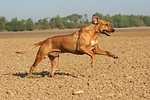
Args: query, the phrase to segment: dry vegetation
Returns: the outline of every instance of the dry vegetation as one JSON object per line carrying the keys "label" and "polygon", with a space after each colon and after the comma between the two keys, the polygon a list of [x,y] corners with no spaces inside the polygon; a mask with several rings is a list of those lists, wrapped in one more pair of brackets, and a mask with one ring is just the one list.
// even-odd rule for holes
{"label": "dry vegetation", "polygon": [[49,100],[72,100],[91,100],[120,99],[127,100],[150,99],[150,50],[150,27],[146,28],[132,28],[116,29],[116,32],[112,34],[112,36],[108,37],[104,35],[100,35],[98,39],[99,41],[99,47],[110,52],[120,55],[119,59],[115,60],[111,58],[104,56],[97,55],[96,58],[95,67],[93,68],[90,67],[91,59],[89,56],[85,55],[61,54],[59,64],[57,69],[55,73],[55,78],[49,78],[48,75],[51,65],[49,59],[45,59],[35,68],[33,78],[28,78],[26,77],[31,66],[35,58],[38,48],[39,47],[35,48],[27,53],[21,55],[14,53],[17,51],[22,51],[34,44],[47,38],[56,35],[65,34],[69,34],[77,30],[38,31],[32,32],[11,32],[7,33],[3,32],[0,33],[0,92],[0,99],[19,100],[23,99],[42,100],[48,99]]}

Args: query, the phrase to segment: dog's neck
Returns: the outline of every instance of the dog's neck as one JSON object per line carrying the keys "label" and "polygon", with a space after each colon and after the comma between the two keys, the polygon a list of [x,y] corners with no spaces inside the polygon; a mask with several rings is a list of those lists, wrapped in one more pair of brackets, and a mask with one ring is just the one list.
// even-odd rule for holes
{"label": "dog's neck", "polygon": [[99,25],[101,24],[97,24],[93,27],[95,28],[95,33],[99,35],[100,34]]}

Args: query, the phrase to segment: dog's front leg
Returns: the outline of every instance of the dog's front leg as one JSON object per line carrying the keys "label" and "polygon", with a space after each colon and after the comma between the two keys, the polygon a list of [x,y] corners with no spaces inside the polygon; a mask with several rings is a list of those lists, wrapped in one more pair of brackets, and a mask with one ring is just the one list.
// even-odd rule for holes
{"label": "dog's front leg", "polygon": [[105,55],[115,58],[113,59],[118,59],[119,56],[116,55],[111,53],[108,51],[103,50],[101,49],[97,46],[93,51],[95,54],[104,55]]}
{"label": "dog's front leg", "polygon": [[80,46],[78,50],[90,56],[91,56],[92,60],[92,62],[91,66],[94,67],[95,61],[95,54],[94,54],[84,46]]}

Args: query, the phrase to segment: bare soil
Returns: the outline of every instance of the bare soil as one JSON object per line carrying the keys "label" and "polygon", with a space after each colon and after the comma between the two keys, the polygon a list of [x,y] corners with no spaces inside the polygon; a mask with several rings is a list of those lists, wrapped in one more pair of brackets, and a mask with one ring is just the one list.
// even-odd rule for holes
{"label": "bare soil", "polygon": [[87,55],[61,54],[59,64],[55,73],[55,78],[48,77],[49,72],[51,68],[51,64],[48,58],[43,60],[35,69],[32,78],[27,78],[30,67],[33,63],[39,47],[33,49],[26,53],[21,55],[14,52],[18,51],[22,51],[26,49],[35,43],[44,40],[49,37],[64,34],[71,34],[77,30],[71,30],[35,31],[33,32],[1,32],[0,35],[0,100],[38,100],[101,100],[107,100],[105,99],[114,100],[122,99],[125,100],[133,100],[150,99],[150,27],[146,28],[131,28],[117,29],[111,36],[101,35],[98,37],[99,43],[99,47],[102,49],[107,50],[115,54],[121,56],[116,60],[109,57],[100,55],[96,55],[95,67],[91,69],[91,58]]}

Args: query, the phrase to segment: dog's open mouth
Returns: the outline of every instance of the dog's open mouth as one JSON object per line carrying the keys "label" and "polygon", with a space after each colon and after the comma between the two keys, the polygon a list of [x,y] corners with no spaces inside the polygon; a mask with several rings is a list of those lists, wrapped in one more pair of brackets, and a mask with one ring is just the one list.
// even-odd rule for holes
{"label": "dog's open mouth", "polygon": [[103,30],[103,33],[107,35],[108,36],[112,35],[111,34],[111,33],[105,30]]}

